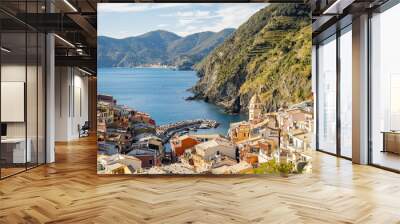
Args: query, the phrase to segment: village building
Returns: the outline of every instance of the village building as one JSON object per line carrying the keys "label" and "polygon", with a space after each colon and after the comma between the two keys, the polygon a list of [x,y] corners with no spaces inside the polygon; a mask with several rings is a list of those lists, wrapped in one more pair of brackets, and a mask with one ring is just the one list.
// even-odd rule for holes
{"label": "village building", "polygon": [[135,157],[131,156],[124,155],[118,154],[114,154],[116,155],[109,156],[101,155],[98,159],[98,166],[100,166],[100,170],[103,170],[105,174],[131,174],[135,172],[136,170],[141,169],[141,160]]}
{"label": "village building", "polygon": [[107,129],[106,123],[105,120],[101,119],[98,119],[97,124],[97,131],[103,133],[103,134],[106,133]]}
{"label": "village building", "polygon": [[312,135],[313,127],[313,117],[312,108],[306,107],[309,104],[303,103],[298,105],[298,107],[293,107],[287,110],[287,119],[288,125],[286,130],[288,139],[286,147],[290,150],[295,151],[306,151],[311,148]]}
{"label": "village building", "polygon": [[156,125],[155,121],[151,118],[149,114],[142,112],[137,111],[131,116],[131,120],[134,122],[144,123],[149,125],[154,126]]}
{"label": "village building", "polygon": [[115,164],[109,165],[105,167],[105,174],[125,174],[125,172],[129,172],[129,169],[124,164],[116,163]]}
{"label": "village building", "polygon": [[133,123],[135,124],[131,124],[131,128],[132,128],[135,135],[146,134],[152,134],[156,132],[155,126],[150,124],[144,123]]}
{"label": "village building", "polygon": [[225,174],[230,173],[229,167],[231,167],[237,164],[237,162],[236,160],[226,156],[217,156],[215,160],[210,163],[211,171],[214,174]]}
{"label": "village building", "polygon": [[292,163],[294,166],[294,170],[298,170],[301,165],[301,169],[306,173],[311,171],[311,155],[308,155],[304,153],[289,151],[291,150],[280,150],[274,153],[274,159],[280,163]]}
{"label": "village building", "polygon": [[267,162],[272,159],[273,159],[274,152],[275,152],[278,150],[277,143],[276,141],[267,139],[262,140],[264,141],[258,143],[259,150],[258,155],[258,161],[259,163],[263,163]]}
{"label": "village building", "polygon": [[251,124],[250,127],[250,138],[258,137],[261,136],[263,131],[267,128],[268,128],[269,122],[269,120],[265,119],[264,120],[256,124]]}
{"label": "village building", "polygon": [[232,123],[230,126],[230,128],[228,134],[232,142],[235,143],[245,140],[249,139],[250,137],[251,127],[249,123],[245,121],[243,121],[241,122]]}
{"label": "village building", "polygon": [[265,139],[258,137],[248,140],[249,141],[244,141],[239,144],[238,144],[240,155],[240,161],[246,161],[246,162],[255,166],[260,163],[262,163],[266,162],[271,159],[273,158],[272,154],[277,148],[277,141],[275,140],[269,139]]}
{"label": "village building", "polygon": [[98,142],[98,154],[105,155],[113,155],[119,153],[119,148],[115,143],[107,142],[103,141],[105,142]]}
{"label": "village building", "polygon": [[240,150],[240,161],[245,161],[250,164],[254,166],[256,166],[259,162],[258,160],[259,148],[255,147],[253,146],[255,145],[244,145]]}
{"label": "village building", "polygon": [[250,123],[255,124],[261,121],[262,119],[262,115],[263,109],[261,100],[258,93],[255,93],[250,100],[248,109],[249,111],[249,121]]}
{"label": "village building", "polygon": [[212,174],[240,174],[242,171],[253,168],[254,167],[250,164],[246,162],[242,161],[243,162],[232,164],[226,164],[216,165],[211,171]]}
{"label": "village building", "polygon": [[205,160],[210,160],[216,155],[222,155],[227,156],[233,159],[236,159],[236,146],[229,141],[229,140],[221,138],[216,138],[218,139],[213,139],[213,140],[202,143],[195,146],[195,150],[196,154],[200,156]]}
{"label": "village building", "polygon": [[[133,143],[131,149],[141,149],[145,148],[153,150],[155,150],[159,156],[164,157],[165,152],[164,147],[164,145],[161,139],[158,137],[154,135],[146,135],[146,136],[139,138],[139,139],[137,143]],[[135,145],[139,145],[139,147],[135,147]]]}
{"label": "village building", "polygon": [[128,128],[130,124],[130,121],[131,113],[134,111],[132,110],[126,106],[118,105],[117,105],[113,107],[114,118],[113,121],[113,125],[120,127]]}
{"label": "village building", "polygon": [[140,138],[138,142],[142,143],[146,143],[148,147],[148,148],[153,149],[159,150],[160,152],[163,151],[164,148],[162,140],[158,137],[154,135],[150,135]]}
{"label": "village building", "polygon": [[264,118],[267,122],[267,126],[271,128],[279,128],[279,123],[277,119],[277,114],[279,113],[275,112],[269,112],[271,113],[266,113],[264,116]]}
{"label": "village building", "polygon": [[132,134],[129,130],[128,132],[129,129],[119,128],[111,127],[113,128],[108,128],[107,131],[105,141],[114,143],[118,148],[120,153],[128,151],[132,142],[133,138],[132,139]]}
{"label": "village building", "polygon": [[201,172],[205,172],[210,170],[214,164],[225,159],[236,160],[238,155],[236,148],[236,146],[226,139],[218,138],[196,145],[192,151],[191,159],[192,159],[194,167],[195,167],[196,171]]}
{"label": "village building", "polygon": [[107,123],[109,123],[113,122],[114,118],[114,111],[111,104],[103,101],[99,101],[97,104],[97,119],[101,120]]}
{"label": "village building", "polygon": [[288,116],[289,128],[299,129],[303,129],[308,131],[312,131],[313,117],[313,113],[299,108],[294,108],[296,109],[291,109],[287,111]]}
{"label": "village building", "polygon": [[310,142],[308,138],[308,134],[305,130],[301,129],[294,129],[296,130],[291,130],[288,132],[288,136],[289,140],[288,149],[292,150],[293,151],[306,151],[310,146]]}
{"label": "village building", "polygon": [[[189,131],[198,128],[216,127],[214,122],[207,123],[200,119],[179,122],[158,126],[149,114],[134,110],[124,105],[119,105],[111,96],[103,95],[99,96],[98,107],[97,111],[99,154],[103,156],[117,155],[133,159],[123,160],[114,158],[113,162],[108,159],[100,158],[98,164],[102,173],[211,173],[218,174],[239,173],[246,169],[256,168],[261,164],[274,159],[278,162],[293,163],[296,167],[307,168],[309,157],[306,152],[310,147],[313,125],[312,103],[302,103],[289,107],[283,106],[276,112],[263,113],[263,107],[259,94],[254,94],[249,103],[249,120],[229,124],[228,139],[219,134],[193,134]],[[164,143],[169,140],[171,153],[165,153]]]}
{"label": "village building", "polygon": [[127,155],[136,157],[136,158],[140,159],[142,163],[141,164],[142,168],[149,168],[155,166],[160,166],[161,164],[161,155],[158,150],[151,149],[147,148],[144,148],[140,149],[134,149],[130,151]]}
{"label": "village building", "polygon": [[200,142],[200,143],[205,142],[218,138],[223,138],[225,137],[219,134],[190,134],[189,136],[195,139]]}
{"label": "village building", "polygon": [[114,96],[102,94],[98,94],[97,97],[97,102],[103,102],[107,103],[112,106],[116,105],[116,100],[112,97]]}
{"label": "village building", "polygon": [[171,151],[173,160],[177,161],[177,158],[183,155],[187,149],[191,148],[200,143],[200,141],[199,141],[194,137],[186,135],[182,135],[184,136],[177,136],[173,137],[170,141]]}

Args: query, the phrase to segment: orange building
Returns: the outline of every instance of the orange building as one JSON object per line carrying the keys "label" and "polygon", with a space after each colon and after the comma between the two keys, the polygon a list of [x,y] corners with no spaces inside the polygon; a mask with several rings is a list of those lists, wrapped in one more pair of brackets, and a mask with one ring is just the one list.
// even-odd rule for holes
{"label": "orange building", "polygon": [[253,165],[258,163],[258,150],[257,146],[252,145],[248,144],[247,144],[243,146],[244,147],[240,149],[240,159],[241,161],[245,161],[250,164]]}
{"label": "orange building", "polygon": [[244,155],[243,160],[252,165],[257,164],[258,164],[258,154],[252,153],[246,153],[248,154]]}
{"label": "orange building", "polygon": [[232,142],[236,143],[241,141],[246,140],[250,138],[250,133],[251,127],[250,129],[250,124],[246,122],[238,122],[240,123],[235,123],[231,125],[230,130],[230,134],[229,134],[232,141]]}
{"label": "orange building", "polygon": [[175,158],[180,156],[184,154],[185,150],[191,148],[200,143],[196,138],[186,135],[183,136],[175,137],[170,140],[170,142],[172,153],[173,154],[172,157]]}
{"label": "orange building", "polygon": [[273,141],[275,140],[264,139],[263,142],[259,142],[258,144],[258,148],[259,146],[260,150],[263,150],[265,154],[271,155],[277,148],[277,142]]}

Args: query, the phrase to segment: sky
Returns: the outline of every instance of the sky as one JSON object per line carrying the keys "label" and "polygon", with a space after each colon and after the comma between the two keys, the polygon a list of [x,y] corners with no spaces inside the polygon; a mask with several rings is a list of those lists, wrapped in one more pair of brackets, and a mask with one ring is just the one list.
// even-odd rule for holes
{"label": "sky", "polygon": [[181,36],[186,36],[194,33],[206,31],[212,31],[217,32],[226,28],[237,28],[260,9],[266,7],[268,3],[169,3],[98,3],[98,35],[116,38],[123,38],[140,35],[150,31],[159,30],[165,30],[176,33]]}

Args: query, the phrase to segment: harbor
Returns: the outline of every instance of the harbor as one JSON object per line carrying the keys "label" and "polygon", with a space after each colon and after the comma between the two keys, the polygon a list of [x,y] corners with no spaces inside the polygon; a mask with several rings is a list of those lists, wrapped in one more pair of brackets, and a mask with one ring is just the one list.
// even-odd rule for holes
{"label": "harbor", "polygon": [[206,129],[217,128],[219,124],[218,122],[214,120],[202,119],[196,119],[194,120],[190,120],[180,121],[175,123],[158,126],[156,129],[156,135],[162,140],[164,144],[168,142],[173,135],[177,134],[185,134],[189,132],[190,131],[197,131],[197,129]]}

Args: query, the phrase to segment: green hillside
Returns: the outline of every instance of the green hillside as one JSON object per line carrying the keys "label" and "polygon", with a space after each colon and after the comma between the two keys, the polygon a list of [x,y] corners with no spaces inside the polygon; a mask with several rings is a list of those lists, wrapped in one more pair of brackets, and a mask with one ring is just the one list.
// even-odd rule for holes
{"label": "green hillside", "polygon": [[203,32],[197,33],[183,37],[181,37],[171,32],[160,30],[149,32],[139,36],[121,39],[117,39],[103,36],[98,37],[98,61],[99,67],[132,67],[147,64],[163,64],[177,66],[181,69],[192,69],[193,65],[200,61],[234,32],[234,29],[225,29],[219,32]]}
{"label": "green hillside", "polygon": [[311,19],[309,6],[305,4],[272,4],[253,15],[248,21],[243,24],[222,44],[214,50],[195,67],[201,79],[192,89],[196,97],[220,105],[230,112],[247,111],[247,105],[252,95],[259,91],[267,111],[274,111],[284,104],[291,104],[311,98]]}

